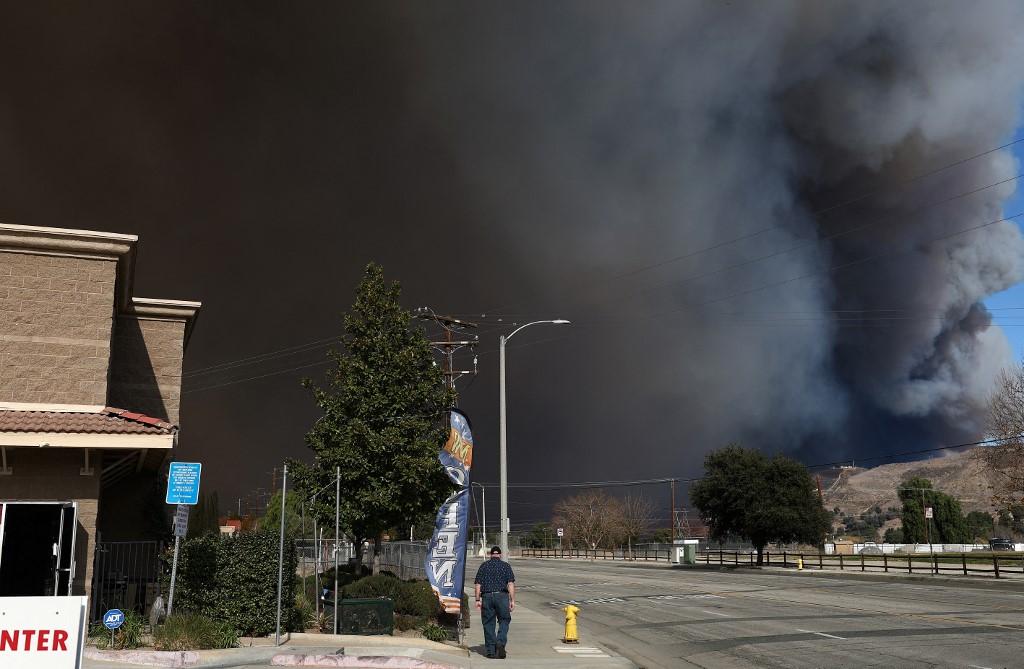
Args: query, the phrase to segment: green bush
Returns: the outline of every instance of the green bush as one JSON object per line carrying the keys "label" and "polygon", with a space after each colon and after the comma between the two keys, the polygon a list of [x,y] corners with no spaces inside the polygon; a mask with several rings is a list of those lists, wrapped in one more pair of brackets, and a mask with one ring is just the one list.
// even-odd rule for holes
{"label": "green bush", "polygon": [[[238,534],[228,538],[204,537],[183,542],[180,549],[174,605],[176,611],[193,613],[230,624],[237,633],[253,636],[264,636],[276,630],[279,539],[277,534],[256,532]],[[295,580],[290,576],[283,581],[282,606],[282,630],[287,631],[302,631],[304,623],[301,613],[295,607]],[[293,545],[286,541],[284,569],[286,575],[295,574],[296,556]],[[169,565],[173,552],[164,554],[165,566]]]}
{"label": "green bush", "polygon": [[397,615],[405,615],[421,618],[434,618],[440,611],[440,604],[427,581],[403,581],[389,572],[368,576],[352,583],[342,589],[343,597],[348,598],[364,598],[387,597],[394,601],[394,610]]}
{"label": "green bush", "polygon": [[429,640],[442,643],[448,640],[448,633],[443,627],[432,622],[423,626],[420,630],[422,635]]}
{"label": "green bush", "polygon": [[154,634],[154,645],[157,650],[168,650],[172,651],[213,649],[234,647],[237,643],[237,634],[233,626],[229,622],[215,621],[201,615],[190,613],[174,614],[167,618],[162,626],[158,627]]}
{"label": "green bush", "polygon": [[89,630],[89,637],[93,638],[97,648],[102,649],[112,648],[117,650],[134,649],[141,647],[144,627],[146,623],[145,619],[133,610],[126,610],[124,614],[123,624],[113,633],[113,643],[111,643],[112,632],[101,622],[93,624]]}
{"label": "green bush", "polygon": [[403,582],[391,574],[382,573],[365,577],[342,588],[343,598],[363,598],[388,597],[398,603],[403,589]]}

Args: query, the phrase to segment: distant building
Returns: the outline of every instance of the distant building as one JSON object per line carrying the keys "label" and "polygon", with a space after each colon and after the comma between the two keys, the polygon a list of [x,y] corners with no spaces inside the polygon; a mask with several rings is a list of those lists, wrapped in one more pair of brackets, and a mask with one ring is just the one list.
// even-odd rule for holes
{"label": "distant building", "polygon": [[[197,318],[200,303],[139,298],[132,295],[137,239],[133,235],[0,224],[0,596],[92,594],[96,542],[148,540],[162,509],[154,503],[159,472],[177,445],[183,354]],[[128,608],[144,608],[147,592],[129,592],[125,584],[118,595]],[[109,578],[125,580],[127,574],[115,570]]]}

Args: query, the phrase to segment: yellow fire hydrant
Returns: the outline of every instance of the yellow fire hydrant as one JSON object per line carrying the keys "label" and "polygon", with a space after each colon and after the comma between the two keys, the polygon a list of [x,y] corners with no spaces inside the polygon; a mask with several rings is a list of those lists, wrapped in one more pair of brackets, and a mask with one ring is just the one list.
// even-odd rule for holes
{"label": "yellow fire hydrant", "polygon": [[579,644],[576,618],[580,609],[573,605],[568,605],[562,609],[566,615],[565,632],[562,642],[568,644]]}
{"label": "yellow fire hydrant", "polygon": [[802,556],[798,556],[798,570],[802,570],[803,569],[803,565]]}

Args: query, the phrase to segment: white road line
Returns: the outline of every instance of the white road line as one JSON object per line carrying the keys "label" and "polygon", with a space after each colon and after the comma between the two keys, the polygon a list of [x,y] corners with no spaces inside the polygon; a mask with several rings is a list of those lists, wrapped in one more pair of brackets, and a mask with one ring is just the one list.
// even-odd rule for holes
{"label": "white road line", "polygon": [[701,610],[701,612],[709,614],[714,615],[725,617],[732,617],[725,614],[703,610]]}
{"label": "white road line", "polygon": [[988,667],[982,667],[978,665],[967,665],[972,669],[992,669]]}
{"label": "white road line", "polygon": [[846,640],[846,638],[828,634],[824,633],[807,630],[797,629],[796,631],[804,633],[808,633],[817,635],[829,638],[841,640]]}
{"label": "white road line", "polygon": [[609,657],[609,655],[600,649],[592,647],[565,647],[553,646],[552,649],[559,653],[566,654],[570,654],[576,657]]}

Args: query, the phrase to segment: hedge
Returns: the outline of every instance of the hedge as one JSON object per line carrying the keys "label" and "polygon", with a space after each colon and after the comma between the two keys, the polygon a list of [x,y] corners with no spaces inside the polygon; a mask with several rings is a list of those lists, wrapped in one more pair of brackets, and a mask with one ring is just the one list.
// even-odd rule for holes
{"label": "hedge", "polygon": [[[180,548],[174,600],[174,611],[195,613],[214,620],[231,624],[241,636],[266,636],[276,630],[279,542],[279,534],[256,532],[240,534],[225,538],[210,536],[183,541]],[[302,631],[303,621],[295,606],[295,574],[297,563],[293,542],[285,541],[282,593],[282,631]],[[169,550],[163,557],[168,583],[173,552]]]}

